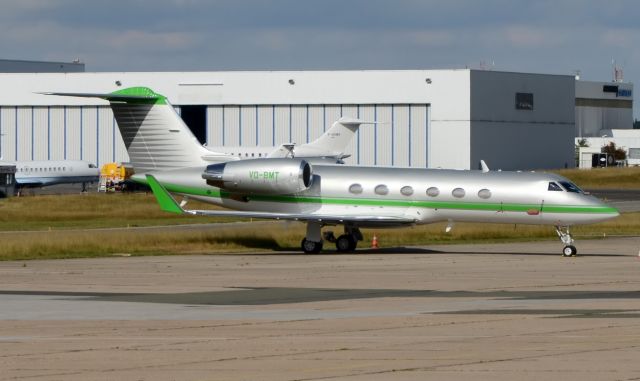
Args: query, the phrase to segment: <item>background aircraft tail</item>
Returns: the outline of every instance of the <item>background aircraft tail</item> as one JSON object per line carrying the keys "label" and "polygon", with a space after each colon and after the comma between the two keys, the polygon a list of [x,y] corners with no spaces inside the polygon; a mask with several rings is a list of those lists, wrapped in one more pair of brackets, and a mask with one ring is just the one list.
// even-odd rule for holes
{"label": "background aircraft tail", "polygon": [[304,147],[320,151],[326,151],[333,155],[340,154],[344,154],[348,146],[355,134],[361,124],[374,124],[378,122],[360,120],[360,119],[345,117],[341,117],[322,135],[312,142],[302,145],[298,148]]}
{"label": "background aircraft tail", "polygon": [[115,117],[132,165],[136,173],[167,170],[179,168],[206,165],[203,157],[213,154],[202,146],[166,98],[150,89],[145,87],[133,87],[106,94],[72,93],[44,93],[48,95],[56,95],[101,98],[109,101]]}

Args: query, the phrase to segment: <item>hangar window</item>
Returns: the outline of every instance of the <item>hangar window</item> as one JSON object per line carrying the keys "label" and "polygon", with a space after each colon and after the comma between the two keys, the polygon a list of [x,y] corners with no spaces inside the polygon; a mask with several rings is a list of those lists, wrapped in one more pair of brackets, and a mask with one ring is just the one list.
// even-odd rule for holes
{"label": "hangar window", "polygon": [[640,148],[629,148],[628,151],[628,158],[631,159],[640,159]]}
{"label": "hangar window", "polygon": [[515,106],[516,109],[521,110],[533,110],[534,101],[533,97],[533,93],[516,93]]}
{"label": "hangar window", "polygon": [[358,194],[362,193],[363,189],[361,185],[356,183],[357,184],[352,184],[349,188],[349,192],[354,194]]}
{"label": "hangar window", "polygon": [[436,187],[429,187],[426,192],[428,196],[433,197],[435,197],[439,195],[439,189]]}
{"label": "hangar window", "polygon": [[387,186],[383,184],[376,186],[374,190],[376,194],[381,195],[387,195],[389,191]]}
{"label": "hangar window", "polygon": [[400,193],[405,196],[411,196],[414,192],[413,188],[410,186],[405,186],[401,188]]}
{"label": "hangar window", "polygon": [[487,189],[481,189],[478,193],[478,197],[479,197],[483,199],[489,199],[491,196],[491,191]]}
{"label": "hangar window", "polygon": [[457,198],[461,198],[465,196],[465,190],[461,188],[456,188],[452,191],[452,195]]}

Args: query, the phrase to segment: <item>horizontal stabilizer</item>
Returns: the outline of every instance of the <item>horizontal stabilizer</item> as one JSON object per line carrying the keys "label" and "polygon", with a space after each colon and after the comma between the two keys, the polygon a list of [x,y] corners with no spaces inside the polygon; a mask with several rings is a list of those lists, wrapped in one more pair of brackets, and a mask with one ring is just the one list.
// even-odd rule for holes
{"label": "horizontal stabilizer", "polygon": [[386,122],[372,121],[368,121],[350,117],[342,117],[337,121],[340,123],[344,125],[352,125],[371,124],[389,124]]}
{"label": "horizontal stabilizer", "polygon": [[120,90],[110,93],[96,93],[54,92],[39,92],[38,94],[48,95],[63,96],[105,99],[109,101],[118,102],[147,103],[152,103],[166,104],[166,97],[160,94],[158,94],[149,88],[143,87],[134,87]]}

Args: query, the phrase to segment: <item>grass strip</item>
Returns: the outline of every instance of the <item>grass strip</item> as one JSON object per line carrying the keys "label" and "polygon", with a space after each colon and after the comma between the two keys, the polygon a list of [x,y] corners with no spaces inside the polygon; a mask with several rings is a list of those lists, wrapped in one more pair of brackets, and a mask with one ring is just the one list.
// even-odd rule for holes
{"label": "grass strip", "polygon": [[[299,251],[300,242],[305,233],[305,225],[301,223],[272,221],[258,225],[252,223],[230,226],[219,225],[207,231],[174,230],[74,231],[52,231],[21,233],[17,232],[3,235],[0,260],[14,260],[99,257],[127,254],[132,256],[149,255],[204,254],[248,252]],[[457,224],[451,233],[445,233],[445,223],[398,229],[364,229],[365,240],[359,247],[369,247],[372,235],[376,234],[381,247],[398,247],[450,243],[508,242],[557,239],[553,227],[518,225],[463,223]],[[640,213],[626,213],[617,219],[599,224],[575,227],[572,232],[579,240],[586,236],[621,235],[640,235]],[[335,250],[332,244],[326,243],[327,251]],[[340,227],[333,227],[336,236],[341,232]],[[200,218],[192,219],[202,222]]]}

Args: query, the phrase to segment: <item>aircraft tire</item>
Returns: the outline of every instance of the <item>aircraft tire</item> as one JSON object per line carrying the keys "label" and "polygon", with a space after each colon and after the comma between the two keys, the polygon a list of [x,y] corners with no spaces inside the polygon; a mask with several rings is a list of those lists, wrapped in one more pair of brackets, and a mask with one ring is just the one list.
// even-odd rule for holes
{"label": "aircraft tire", "polygon": [[336,241],[336,248],[338,252],[349,252],[354,250],[357,244],[356,240],[350,235],[344,234],[340,236],[339,236]]}
{"label": "aircraft tire", "polygon": [[355,251],[357,247],[357,244],[358,242],[356,238],[352,236],[350,236],[351,240],[349,250],[351,251]]}
{"label": "aircraft tire", "polygon": [[303,238],[301,242],[301,247],[305,254],[315,254],[319,253],[322,249],[322,245],[323,246],[322,242],[316,242],[310,241],[305,238]]}
{"label": "aircraft tire", "polygon": [[563,252],[562,253],[564,257],[570,257],[575,256],[577,255],[577,251],[576,247],[572,245],[568,245],[563,248]]}

